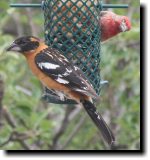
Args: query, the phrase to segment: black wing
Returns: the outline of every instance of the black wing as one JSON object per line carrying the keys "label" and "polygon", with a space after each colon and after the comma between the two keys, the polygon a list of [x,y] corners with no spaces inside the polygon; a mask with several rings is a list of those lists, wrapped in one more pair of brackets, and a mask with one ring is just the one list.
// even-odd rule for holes
{"label": "black wing", "polygon": [[98,96],[92,86],[82,72],[78,67],[71,64],[66,57],[64,57],[58,50],[49,47],[45,49],[35,56],[35,62],[38,68],[47,75],[58,82],[63,84],[67,86],[73,90],[76,91],[80,92],[93,98],[98,98]]}

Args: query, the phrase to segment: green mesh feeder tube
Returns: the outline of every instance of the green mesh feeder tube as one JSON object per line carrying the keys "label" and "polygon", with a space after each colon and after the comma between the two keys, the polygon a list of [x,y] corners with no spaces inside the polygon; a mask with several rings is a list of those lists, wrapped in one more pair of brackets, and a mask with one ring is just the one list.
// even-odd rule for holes
{"label": "green mesh feeder tube", "polygon": [[[45,29],[45,40],[48,45],[61,51],[67,58],[81,69],[89,80],[98,94],[100,93],[100,71],[99,67],[100,63],[100,29],[99,22],[100,6],[100,1],[98,0],[60,0],[45,0],[43,5],[45,24],[44,23]],[[47,88],[46,92],[49,92]]]}
{"label": "green mesh feeder tube", "polygon": [[[89,80],[93,86],[99,96],[101,85],[107,83],[107,81],[101,81],[100,76],[100,45],[101,47],[100,40],[100,27],[99,22],[100,16],[100,11],[104,8],[128,8],[128,4],[103,4],[101,0],[45,0],[40,4],[24,4],[20,3],[14,4],[10,4],[11,7],[18,7],[20,8],[25,7],[42,8],[44,13],[44,20],[45,42],[50,46],[57,49],[63,53],[67,58],[81,69],[85,75]],[[48,102],[52,103],[65,104],[75,104],[75,101],[69,99],[65,99],[65,101],[61,101],[58,95],[54,92],[46,88],[45,89],[45,93],[42,98]]]}

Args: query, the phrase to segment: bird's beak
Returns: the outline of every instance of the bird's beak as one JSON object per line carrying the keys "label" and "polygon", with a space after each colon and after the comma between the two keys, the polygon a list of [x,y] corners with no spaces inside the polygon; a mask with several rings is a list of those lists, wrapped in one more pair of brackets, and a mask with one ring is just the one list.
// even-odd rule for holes
{"label": "bird's beak", "polygon": [[123,21],[120,26],[121,32],[124,32],[128,30],[128,29],[125,23]]}
{"label": "bird's beak", "polygon": [[127,26],[127,25],[124,19],[121,23],[120,27],[121,31],[121,32],[125,32],[129,30],[131,29]]}
{"label": "bird's beak", "polygon": [[6,51],[11,51],[20,52],[21,50],[21,49],[18,45],[13,42],[7,49],[6,47]]}

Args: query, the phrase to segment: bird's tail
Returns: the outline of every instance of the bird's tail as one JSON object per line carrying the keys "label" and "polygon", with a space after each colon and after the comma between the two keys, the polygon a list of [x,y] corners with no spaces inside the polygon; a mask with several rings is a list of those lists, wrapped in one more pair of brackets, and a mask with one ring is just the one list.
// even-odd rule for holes
{"label": "bird's tail", "polygon": [[102,117],[101,114],[99,114],[96,110],[96,108],[93,103],[87,100],[84,100],[82,103],[84,107],[88,114],[99,129],[103,137],[110,146],[112,147],[114,146],[115,138],[112,132]]}

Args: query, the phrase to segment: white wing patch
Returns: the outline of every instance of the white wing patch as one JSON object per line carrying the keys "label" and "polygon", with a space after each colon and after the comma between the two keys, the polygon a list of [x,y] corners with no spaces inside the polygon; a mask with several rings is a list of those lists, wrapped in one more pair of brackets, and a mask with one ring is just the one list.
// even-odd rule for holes
{"label": "white wing patch", "polygon": [[53,56],[50,54],[49,53],[51,52],[46,53],[48,52],[44,53],[46,54],[52,58],[53,60]]}
{"label": "white wing patch", "polygon": [[72,71],[72,69],[65,68],[67,69],[65,70],[69,73],[73,72]]}
{"label": "white wing patch", "polygon": [[42,63],[38,63],[39,66],[42,70],[42,68],[51,69],[55,69],[61,66],[54,64],[46,62],[40,62]]}
{"label": "white wing patch", "polygon": [[66,72],[63,74],[61,75],[66,76],[71,75],[69,74],[73,71],[70,69],[66,68]]}
{"label": "white wing patch", "polygon": [[69,62],[67,58],[58,52],[57,52],[61,58],[67,62]]}
{"label": "white wing patch", "polygon": [[75,71],[78,70],[80,69],[76,66],[74,66]]}
{"label": "white wing patch", "polygon": [[62,78],[59,77],[55,80],[60,83],[67,84],[70,82],[66,80],[65,80]]}
{"label": "white wing patch", "polygon": [[66,72],[62,75],[64,76],[68,76],[69,74],[70,73]]}
{"label": "white wing patch", "polygon": [[87,87],[83,87],[83,89],[87,90],[88,88]]}
{"label": "white wing patch", "polygon": [[81,89],[75,88],[75,91],[82,92],[80,93],[85,93],[86,91]]}

